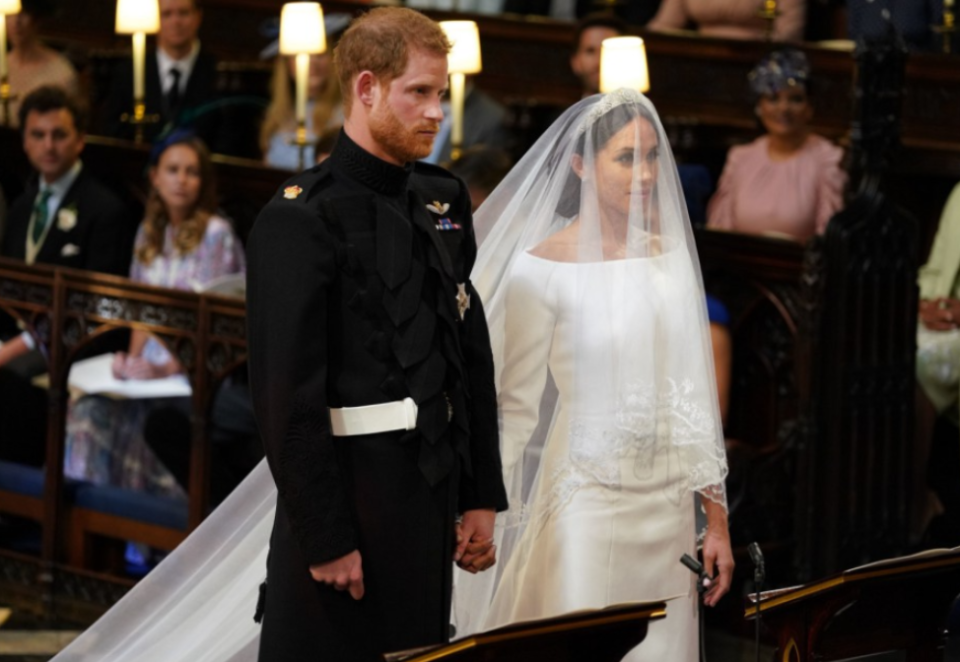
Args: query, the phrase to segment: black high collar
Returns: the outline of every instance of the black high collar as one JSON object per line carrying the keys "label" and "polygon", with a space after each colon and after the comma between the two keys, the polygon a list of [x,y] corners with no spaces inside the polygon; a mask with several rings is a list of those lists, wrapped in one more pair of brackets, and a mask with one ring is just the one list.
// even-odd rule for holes
{"label": "black high collar", "polygon": [[406,189],[409,176],[413,169],[412,163],[402,166],[391,164],[371,154],[355,143],[342,129],[330,158],[333,169],[342,173],[361,184],[381,194],[392,196],[400,195]]}

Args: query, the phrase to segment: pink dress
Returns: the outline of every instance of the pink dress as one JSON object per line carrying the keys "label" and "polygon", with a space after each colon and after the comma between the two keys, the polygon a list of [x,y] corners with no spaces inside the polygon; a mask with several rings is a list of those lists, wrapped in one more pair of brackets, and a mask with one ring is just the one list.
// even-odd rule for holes
{"label": "pink dress", "polygon": [[[646,27],[652,30],[675,29],[684,28],[689,21],[695,23],[700,34],[712,37],[761,40],[765,38],[766,22],[757,15],[762,5],[761,0],[664,0],[658,12]],[[773,40],[778,41],[799,41],[803,39],[806,10],[806,0],[779,0],[777,7],[780,13],[774,24]]]}
{"label": "pink dress", "polygon": [[707,208],[708,227],[754,234],[782,234],[804,241],[815,234],[821,234],[832,216],[843,206],[842,193],[847,181],[847,175],[841,168],[843,150],[824,138],[811,134],[796,156],[784,161],[771,161],[768,152],[768,138],[763,136],[749,144],[731,148],[718,187]]}

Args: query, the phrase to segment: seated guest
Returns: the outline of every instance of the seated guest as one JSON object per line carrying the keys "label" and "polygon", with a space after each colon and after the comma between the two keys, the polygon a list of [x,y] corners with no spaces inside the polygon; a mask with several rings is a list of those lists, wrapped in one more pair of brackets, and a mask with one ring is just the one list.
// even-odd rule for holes
{"label": "seated guest", "polygon": [[[646,27],[652,30],[686,29],[692,22],[700,34],[712,37],[761,40],[766,38],[766,22],[758,15],[762,5],[761,0],[664,0],[659,11]],[[777,7],[780,13],[774,22],[773,37],[774,41],[799,41],[803,39],[806,11],[805,0],[778,0]]]}
{"label": "seated guest", "polygon": [[[24,98],[19,110],[24,150],[31,164],[39,172],[39,180],[14,201],[9,210],[0,254],[32,264],[39,263],[116,274],[124,274],[129,263],[135,227],[121,201],[84,168],[80,156],[84,146],[85,112],[76,100],[59,87],[40,87]],[[0,330],[0,339],[5,340],[0,349],[0,439],[17,439],[18,443],[0,443],[0,458],[38,466],[43,459],[45,415],[44,393],[32,386],[30,379],[47,371],[46,361],[31,335],[11,326]]]}
{"label": "seated guest", "polygon": [[936,417],[940,414],[956,426],[960,423],[960,184],[953,190],[943,211],[932,249],[926,264],[920,269],[918,281],[920,296],[916,367],[919,386],[917,397],[917,426],[914,481],[917,488],[914,534],[915,539],[919,538],[936,509],[930,507],[932,500],[928,495],[926,480],[930,447]]}
{"label": "seated guest", "polygon": [[797,50],[784,50],[771,53],[750,74],[751,86],[757,98],[756,112],[767,133],[749,144],[731,149],[715,194],[707,209],[708,227],[757,234],[768,234],[804,241],[815,234],[822,234],[830,218],[843,206],[842,193],[848,178],[841,168],[842,150],[825,139],[810,132],[809,123],[813,113],[808,87],[809,69],[805,55]]}
{"label": "seated guest", "polygon": [[[520,14],[527,14],[548,16],[561,20],[573,20],[582,19],[591,12],[595,12],[598,4],[595,0],[505,0],[503,7],[504,12]],[[657,12],[662,0],[632,0],[628,2],[617,3],[612,6],[612,12],[623,21],[632,25],[645,25]]]}
{"label": "seated guest", "polygon": [[[174,133],[159,147],[150,172],[151,189],[143,221],[137,234],[130,276],[135,282],[175,289],[196,289],[221,276],[243,272],[245,267],[243,249],[229,222],[216,214],[217,202],[213,168],[207,149],[200,140],[188,134]],[[65,472],[70,477],[168,496],[183,496],[182,486],[143,441],[143,424],[150,411],[169,402],[148,399],[114,400],[98,396],[86,396],[71,404],[68,413],[66,441]],[[133,330],[128,352],[116,354],[112,368],[117,379],[152,379],[173,376],[183,371],[180,364],[160,342],[145,332]]]}
{"label": "seated guest", "polygon": [[866,38],[880,38],[885,36],[892,25],[903,38],[907,46],[913,51],[940,51],[942,47],[942,37],[933,31],[932,26],[943,23],[943,0],[912,0],[908,3],[897,0],[847,0],[848,37],[855,41]]}
{"label": "seated guest", "polygon": [[[510,134],[505,125],[508,113],[504,106],[477,88],[469,76],[466,82],[463,115],[462,149],[467,149],[475,145],[483,145],[507,149],[511,144]],[[445,101],[442,105],[444,116],[434,143],[432,153],[422,160],[434,164],[450,161],[452,154],[452,114],[449,101]]]}
{"label": "seated guest", "polygon": [[449,164],[446,169],[462,179],[467,186],[474,213],[510,170],[513,164],[509,154],[503,149],[481,145],[476,145],[465,150],[459,158]]}
{"label": "seated guest", "polygon": [[[297,128],[295,108],[295,57],[279,55],[279,43],[275,42],[261,53],[261,57],[275,56],[271,87],[271,97],[260,131],[260,142],[266,164],[276,168],[296,170],[299,164],[299,147],[293,144]],[[335,38],[349,25],[350,17],[346,14],[329,14],[323,19],[328,41],[326,53],[310,55],[310,66],[307,87],[307,102],[306,125],[308,145],[304,148],[304,166],[309,167],[316,162],[315,143],[324,132],[342,126],[344,120],[342,101],[338,78],[332,56]]]}
{"label": "seated guest", "polygon": [[[189,126],[217,151],[225,151],[220,148],[222,123],[218,112],[211,110],[209,104],[217,99],[216,82],[216,58],[203,48],[197,36],[202,20],[202,12],[196,0],[159,0],[160,14],[160,29],[157,35],[157,48],[146,53],[145,74],[145,113],[159,116],[159,122],[145,125],[144,135],[148,142],[178,127]],[[104,132],[110,136],[132,140],[135,128],[121,118],[131,112],[133,104],[132,60],[126,58],[116,67],[105,102]]]}
{"label": "seated guest", "polygon": [[591,14],[579,22],[576,29],[573,47],[573,53],[570,58],[570,66],[572,71],[581,83],[583,98],[600,92],[600,58],[601,44],[604,39],[625,35],[626,31],[626,26],[624,22],[615,16],[607,14]]}
{"label": "seated guest", "polygon": [[61,54],[45,45],[39,36],[42,23],[52,12],[52,4],[43,0],[22,0],[21,13],[6,16],[6,24],[11,48],[8,58],[10,92],[13,96],[10,106],[10,125],[17,127],[19,119],[19,105],[33,89],[49,85],[62,87],[69,93],[75,95],[79,89],[77,74],[70,62]]}

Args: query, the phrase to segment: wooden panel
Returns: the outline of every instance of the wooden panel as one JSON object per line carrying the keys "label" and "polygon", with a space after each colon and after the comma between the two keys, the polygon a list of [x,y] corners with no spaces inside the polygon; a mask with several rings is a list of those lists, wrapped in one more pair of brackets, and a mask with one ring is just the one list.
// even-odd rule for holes
{"label": "wooden panel", "polygon": [[43,507],[42,500],[38,498],[26,496],[16,493],[0,490],[0,512],[11,514],[39,521],[43,519]]}

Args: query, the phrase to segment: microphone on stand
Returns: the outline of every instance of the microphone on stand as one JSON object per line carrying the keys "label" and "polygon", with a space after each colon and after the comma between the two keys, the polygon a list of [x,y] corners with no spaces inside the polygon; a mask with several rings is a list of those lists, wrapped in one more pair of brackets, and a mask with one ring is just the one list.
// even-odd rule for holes
{"label": "microphone on stand", "polygon": [[754,577],[756,598],[755,599],[756,610],[755,625],[755,647],[756,661],[760,662],[760,636],[761,614],[760,608],[761,590],[765,577],[765,566],[764,557],[761,548],[757,542],[753,542],[748,545],[748,553],[754,566]]}
{"label": "microphone on stand", "polygon": [[706,662],[705,632],[704,615],[704,607],[702,597],[707,589],[705,582],[706,579],[716,579],[707,574],[702,564],[697,560],[684,552],[679,561],[692,572],[697,575],[697,587],[699,598],[697,601],[698,605],[699,636],[700,656],[701,662]]}

